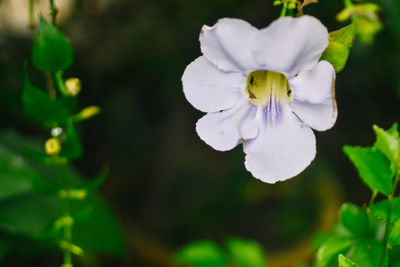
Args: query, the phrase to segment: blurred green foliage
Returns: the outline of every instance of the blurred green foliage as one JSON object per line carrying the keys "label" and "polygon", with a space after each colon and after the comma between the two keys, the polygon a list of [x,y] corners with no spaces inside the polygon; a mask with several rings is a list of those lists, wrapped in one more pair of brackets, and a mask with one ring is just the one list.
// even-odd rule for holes
{"label": "blurred green foliage", "polygon": [[214,242],[210,241],[198,241],[188,244],[176,253],[175,257],[178,262],[189,264],[195,267],[219,267],[230,266],[253,267],[266,267],[268,266],[266,257],[263,249],[257,242],[250,240],[235,238],[231,238],[226,241],[226,252]]}
{"label": "blurred green foliage", "polygon": [[[53,246],[58,244],[48,237],[55,237],[53,233],[46,233],[46,230],[53,230],[51,226],[63,213],[62,203],[58,199],[57,193],[62,188],[90,188],[91,193],[86,200],[73,203],[73,217],[77,219],[73,229],[74,242],[86,250],[105,252],[113,254],[120,254],[124,252],[125,246],[119,226],[109,208],[97,193],[93,192],[93,187],[97,187],[100,181],[104,179],[104,174],[89,182],[84,179],[76,170],[70,167],[56,165],[44,167],[33,159],[23,155],[25,150],[37,150],[41,147],[37,141],[27,140],[13,132],[8,131],[0,134],[0,157],[8,159],[0,162],[0,184],[9,182],[11,174],[17,183],[12,183],[10,187],[0,187],[6,192],[1,192],[0,207],[0,229],[11,235],[20,236],[39,241],[44,246]],[[6,245],[8,240],[2,240]],[[23,247],[23,242],[17,245]],[[68,175],[68,180],[64,177]]]}

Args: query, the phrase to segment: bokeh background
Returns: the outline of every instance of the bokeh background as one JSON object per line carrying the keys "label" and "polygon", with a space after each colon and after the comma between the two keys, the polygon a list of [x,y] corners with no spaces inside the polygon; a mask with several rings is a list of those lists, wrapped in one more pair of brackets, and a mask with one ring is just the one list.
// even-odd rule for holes
{"label": "bokeh background", "polygon": [[[198,39],[200,29],[203,24],[212,25],[221,17],[241,18],[260,28],[264,27],[280,15],[280,7],[272,7],[272,1],[266,0],[59,0],[55,2],[60,9],[59,27],[72,42],[75,52],[74,65],[65,73],[65,77],[78,77],[82,80],[81,107],[94,104],[102,106],[102,114],[81,125],[80,131],[85,149],[85,156],[74,165],[88,177],[94,176],[106,165],[110,167],[109,176],[100,191],[117,217],[126,241],[127,252],[120,256],[89,254],[78,260],[77,266],[177,266],[172,259],[173,253],[189,242],[201,239],[210,239],[222,244],[228,238],[234,236],[256,240],[264,247],[272,267],[296,266],[312,259],[312,240],[319,231],[331,228],[336,218],[337,210],[345,200],[361,204],[369,200],[370,194],[341,150],[344,145],[371,145],[374,139],[372,124],[386,128],[399,119],[400,85],[400,6],[397,1],[381,0],[383,28],[371,46],[355,42],[346,68],[337,75],[336,92],[339,114],[335,127],[327,132],[316,132],[318,148],[317,157],[308,169],[297,177],[285,182],[272,185],[263,183],[251,177],[244,167],[244,155],[240,146],[232,151],[222,153],[215,151],[200,140],[195,131],[195,123],[203,115],[186,101],[182,91],[181,76],[186,66],[201,54]],[[0,0],[0,130],[14,129],[22,135],[45,140],[49,133],[30,120],[23,112],[20,100],[23,81],[23,68],[25,60],[30,57],[32,42],[27,26],[26,0]],[[335,21],[335,15],[344,7],[341,0],[320,0],[320,4],[307,6],[304,13],[316,16],[332,31],[346,25]],[[4,266],[56,266],[60,261],[61,254],[56,251],[27,256],[12,253],[3,261]],[[48,13],[46,2],[41,9],[43,15]]]}

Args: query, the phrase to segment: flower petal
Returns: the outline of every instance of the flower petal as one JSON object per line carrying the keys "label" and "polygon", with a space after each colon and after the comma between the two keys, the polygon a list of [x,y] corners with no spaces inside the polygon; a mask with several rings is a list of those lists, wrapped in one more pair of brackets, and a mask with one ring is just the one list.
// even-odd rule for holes
{"label": "flower petal", "polygon": [[241,100],[233,108],[224,111],[206,114],[196,123],[196,130],[200,138],[209,145],[215,149],[221,151],[226,151],[232,149],[242,141],[256,137],[258,132],[258,124],[254,117],[257,109],[246,100]]}
{"label": "flower petal", "polygon": [[312,69],[317,63],[322,53],[328,45],[328,32],[326,28],[320,21],[313,17],[309,16],[302,16],[298,18],[284,17],[277,20],[272,23],[267,27],[259,31],[252,41],[252,49],[254,57],[258,63],[262,65],[266,70],[284,73],[289,79],[302,71]]}
{"label": "flower petal", "polygon": [[255,70],[259,66],[252,56],[249,46],[253,37],[259,30],[245,21],[239,19],[223,18],[218,21],[214,26],[210,27],[205,25],[201,30],[200,37],[201,50],[206,58],[211,62],[215,64],[219,69],[227,71],[239,71],[244,72],[250,70]]}
{"label": "flower petal", "polygon": [[243,94],[241,91],[247,79],[240,73],[230,72],[225,72],[218,69],[203,56],[201,56],[187,66],[182,77],[183,89],[185,95],[188,101],[197,109],[204,112],[214,112],[231,108]]}
{"label": "flower petal", "polygon": [[[298,174],[308,166],[314,158],[316,153],[316,143],[314,133],[308,126],[303,123],[286,107],[283,111],[282,117],[278,122],[271,124],[261,123],[258,136],[254,139],[244,142],[243,147],[246,154],[245,163],[246,169],[250,171],[254,177],[268,183],[274,183],[278,181],[282,181],[290,178]],[[264,116],[264,111],[257,112],[257,118],[259,122],[265,121]]]}
{"label": "flower petal", "polygon": [[303,72],[294,78],[289,80],[289,82],[292,92],[292,99],[289,104],[295,114],[303,121],[312,128],[319,131],[323,131],[329,129],[335,124],[337,116],[337,110],[335,98],[335,91],[334,86],[336,74],[331,64],[326,61],[320,61],[313,70]]}

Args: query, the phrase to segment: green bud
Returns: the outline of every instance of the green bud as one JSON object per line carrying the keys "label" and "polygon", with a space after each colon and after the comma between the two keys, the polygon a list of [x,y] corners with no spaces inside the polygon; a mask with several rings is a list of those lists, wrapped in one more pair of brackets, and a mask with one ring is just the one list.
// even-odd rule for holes
{"label": "green bud", "polygon": [[364,3],[360,4],[355,4],[348,7],[342,10],[337,16],[337,20],[342,21],[348,20],[351,16],[355,28],[355,32],[361,42],[366,43],[371,43],[374,37],[383,27],[381,22],[377,13],[380,9],[379,5],[372,3]]}
{"label": "green bud", "polygon": [[288,9],[295,9],[296,7],[296,3],[292,2],[291,1],[288,5]]}
{"label": "green bud", "polygon": [[352,11],[352,8],[346,8],[344,9],[337,14],[336,19],[341,22],[343,22],[349,19],[351,15]]}
{"label": "green bud", "polygon": [[278,0],[277,0],[273,2],[273,5],[276,6],[282,5],[282,1]]}
{"label": "green bud", "polygon": [[96,106],[88,106],[90,107],[85,108],[80,112],[73,117],[74,120],[77,121],[86,120],[100,113],[101,110],[100,107]]}
{"label": "green bud", "polygon": [[87,197],[87,190],[83,189],[73,189],[67,190],[63,189],[58,192],[58,196],[62,199],[83,200]]}
{"label": "green bud", "polygon": [[74,254],[74,255],[81,256],[84,254],[83,249],[71,243],[64,240],[62,240],[59,245],[62,250],[67,250]]}
{"label": "green bud", "polygon": [[56,229],[60,229],[65,227],[69,227],[73,225],[74,223],[74,219],[70,216],[66,216],[59,218],[54,224],[54,225]]}

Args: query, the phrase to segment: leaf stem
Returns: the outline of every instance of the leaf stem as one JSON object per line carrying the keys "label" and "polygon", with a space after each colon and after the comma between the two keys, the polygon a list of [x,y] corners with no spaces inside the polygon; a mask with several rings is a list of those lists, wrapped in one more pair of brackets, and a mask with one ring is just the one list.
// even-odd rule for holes
{"label": "leaf stem", "polygon": [[386,223],[383,244],[383,250],[382,255],[380,261],[379,267],[383,266],[388,247],[388,242],[390,226],[391,222],[390,223],[391,218],[392,206],[394,196],[396,192],[397,185],[399,180],[399,167],[397,167],[396,170],[391,193],[388,196],[388,207]]}
{"label": "leaf stem", "polygon": [[53,82],[52,75],[50,72],[46,72],[44,73],[46,84],[46,85],[49,95],[52,99],[56,99],[57,95],[55,90]]}
{"label": "leaf stem", "polygon": [[52,24],[55,25],[56,23],[56,15],[58,14],[58,10],[55,5],[55,0],[49,0],[50,8],[50,13],[52,17]]}
{"label": "leaf stem", "polygon": [[54,73],[53,77],[56,85],[60,92],[64,95],[69,95],[63,78],[62,75],[63,74],[62,71],[57,71],[59,72]]}
{"label": "leaf stem", "polygon": [[374,190],[371,196],[371,198],[368,205],[369,207],[372,206],[378,193],[378,191]]}

